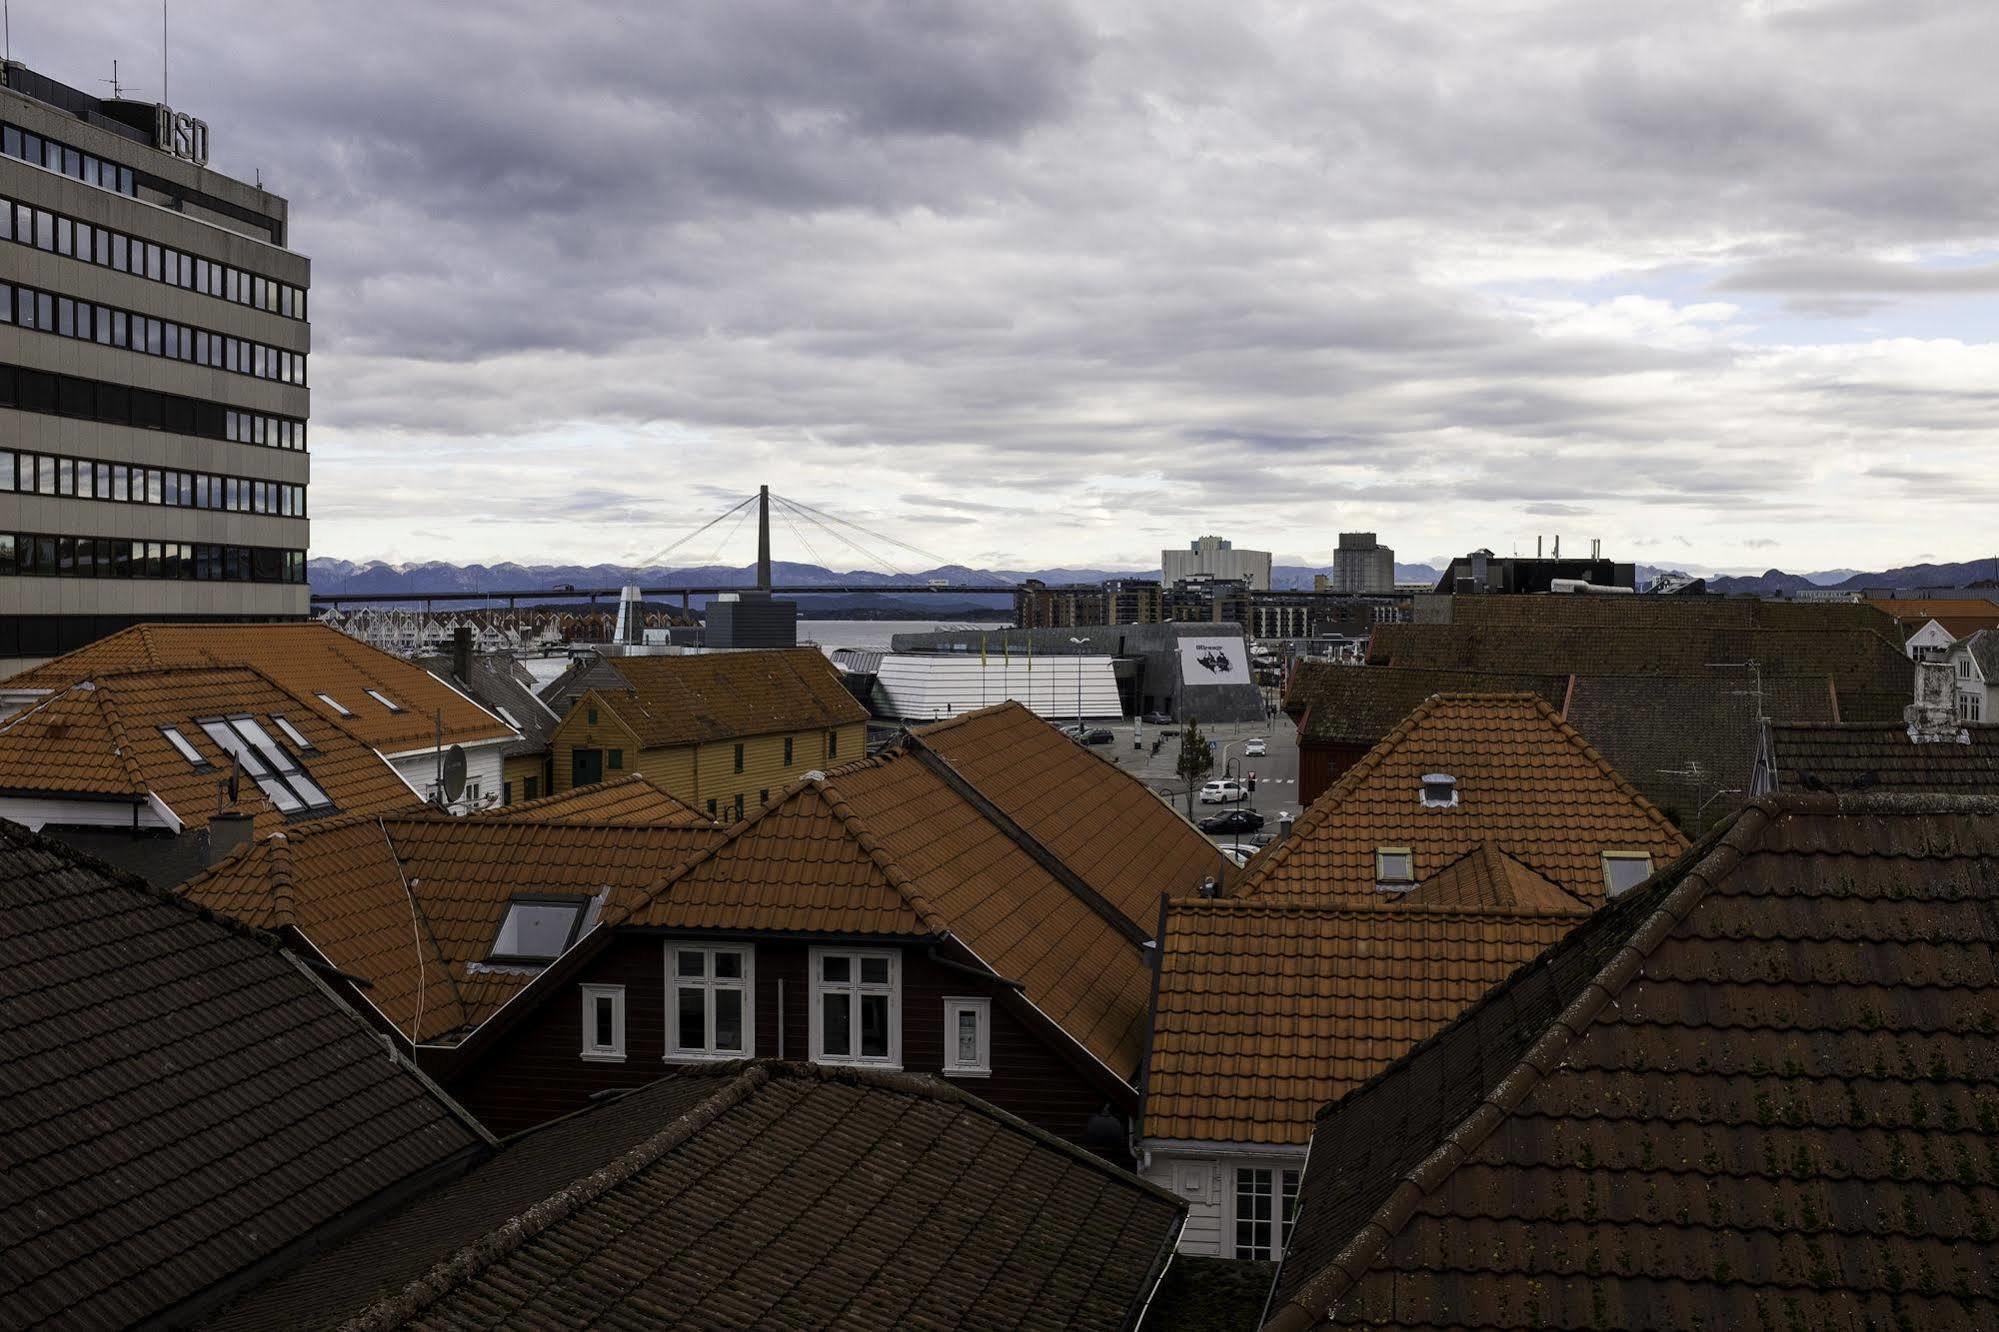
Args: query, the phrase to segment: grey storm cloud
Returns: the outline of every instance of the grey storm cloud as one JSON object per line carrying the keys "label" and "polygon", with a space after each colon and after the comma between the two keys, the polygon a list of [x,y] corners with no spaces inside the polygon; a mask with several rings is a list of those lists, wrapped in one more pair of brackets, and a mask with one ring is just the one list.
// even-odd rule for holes
{"label": "grey storm cloud", "polygon": [[[1559,518],[1591,523],[1610,547],[1697,537],[1729,564],[1746,513],[1809,560],[1899,553],[1903,516],[1865,499],[1870,465],[1958,471],[1998,443],[1995,349],[1945,321],[1883,339],[1856,321],[1999,285],[1999,183],[1982,130],[1999,112],[1988,64],[1999,12],[1940,0],[1695,0],[1665,8],[1575,1],[1340,5],[775,0],[687,3],[261,5],[175,0],[172,100],[211,122],[217,169],[263,178],[292,201],[295,243],[314,259],[315,553],[591,562],[696,526],[760,480],[891,533],[903,521],[952,558],[1014,565],[1144,563],[1195,527],[1323,560],[1339,526],[1375,529],[1407,551],[1503,543]],[[146,0],[15,7],[14,53],[49,75],[89,88],[117,56],[127,79],[155,79],[158,11]],[[1923,529],[1969,540],[1987,525],[1965,490],[1926,506]],[[1758,329],[1757,303],[1815,316],[1823,341]]]}

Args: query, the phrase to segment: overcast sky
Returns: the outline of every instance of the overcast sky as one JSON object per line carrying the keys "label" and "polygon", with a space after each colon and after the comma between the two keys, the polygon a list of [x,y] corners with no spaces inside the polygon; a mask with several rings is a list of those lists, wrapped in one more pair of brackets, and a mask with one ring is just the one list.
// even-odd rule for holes
{"label": "overcast sky", "polygon": [[[1670,5],[1492,0],[1317,4],[846,3],[841,0],[241,4],[174,0],[170,101],[212,125],[212,165],[289,197],[296,245],[313,259],[313,554],[353,558],[592,563],[647,557],[759,484],[969,564],[1156,566],[1158,550],[1211,530],[1290,561],[1328,562],[1340,528],[1373,529],[1406,560],[1531,545],[1537,532],[1647,563],[1800,570],[1990,556],[1999,542],[1999,162],[1999,6],[1943,0],[1678,0]],[[94,90],[113,60],[150,101],[160,81],[160,7],[149,0],[15,0],[12,55],[54,78]],[[853,568],[867,561],[814,532],[809,550],[780,524],[779,555]],[[719,528],[675,556],[748,558],[747,534],[717,552]]]}

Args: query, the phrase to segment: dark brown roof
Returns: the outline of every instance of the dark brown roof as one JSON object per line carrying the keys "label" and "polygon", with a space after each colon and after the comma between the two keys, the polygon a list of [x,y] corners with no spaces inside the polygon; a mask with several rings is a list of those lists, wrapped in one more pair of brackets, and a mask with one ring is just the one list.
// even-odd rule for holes
{"label": "dark brown roof", "polygon": [[1235,868],[1218,856],[1212,843],[1128,771],[1063,735],[1056,727],[1018,703],[1008,702],[912,730],[910,747],[938,756],[982,798],[1062,861],[1148,936],[1156,924],[1159,895],[1190,896],[1207,877],[1226,881]]}
{"label": "dark brown roof", "polygon": [[866,722],[867,711],[843,684],[836,668],[817,648],[622,657],[608,663],[627,688],[598,689],[600,699],[647,747],[680,745]]}
{"label": "dark brown roof", "polygon": [[1443,693],[1535,693],[1560,710],[1569,687],[1567,674],[1524,672],[1495,672],[1357,665],[1307,660],[1296,663],[1284,694],[1284,711],[1297,723],[1300,741],[1371,747],[1432,695]]}
{"label": "dark brown roof", "polygon": [[1859,726],[1855,725],[1771,726],[1770,737],[1778,790],[1785,793],[1891,791],[1920,791],[1966,795],[1999,795],[1999,724],[1958,724],[1945,741],[1913,741],[1906,725]]}
{"label": "dark brown roof", "polygon": [[1893,615],[1865,602],[1810,602],[1741,597],[1613,597],[1556,595],[1481,595],[1432,599],[1425,612],[1441,611],[1447,622],[1458,625],[1531,632],[1570,628],[1612,628],[1687,633],[1724,627],[1821,632],[1859,630],[1887,635],[1899,641]]}
{"label": "dark brown roof", "polygon": [[1122,1328],[1132,1323],[1164,1268],[1186,1207],[1178,1199],[936,1079],[771,1062],[683,1073],[518,1139],[465,1180],[439,1190],[231,1314],[233,1325],[262,1326],[303,1318],[372,1328],[691,1326],[706,1328]]}
{"label": "dark brown roof", "polygon": [[1999,1321],[1999,1267],[1990,1222],[1999,1200],[1988,1157],[1999,1122],[1999,801],[1979,797],[1881,796],[1759,800],[1653,883],[1620,898],[1387,1071],[1319,1116],[1291,1249],[1276,1283],[1271,1328],[1389,1321],[1404,1327],[1653,1326],[1989,1327]]}
{"label": "dark brown roof", "polygon": [[217,1287],[272,1259],[286,1246],[420,1172],[488,1141],[422,1077],[386,1052],[379,1034],[263,934],[221,921],[7,823],[0,823],[0,1282],[0,1322],[121,1327],[180,1310],[190,1318]]}

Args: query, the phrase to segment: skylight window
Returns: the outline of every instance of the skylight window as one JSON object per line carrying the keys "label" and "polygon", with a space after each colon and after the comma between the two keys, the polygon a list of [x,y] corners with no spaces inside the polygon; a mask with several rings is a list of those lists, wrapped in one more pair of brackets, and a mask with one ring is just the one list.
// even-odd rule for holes
{"label": "skylight window", "polygon": [[518,731],[522,726],[507,708],[496,705],[496,709],[501,718]]}
{"label": "skylight window", "polygon": [[404,709],[399,705],[382,693],[372,688],[368,688],[363,691],[370,697],[381,704],[391,713],[401,713]]}
{"label": "skylight window", "polygon": [[1652,874],[1651,856],[1647,853],[1607,851],[1602,856],[1607,897],[1616,897],[1646,881]]}
{"label": "skylight window", "polygon": [[315,696],[331,708],[340,716],[344,718],[349,718],[353,716],[352,712],[337,700],[328,694],[319,693]]}
{"label": "skylight window", "polygon": [[224,752],[231,755],[281,813],[291,814],[332,808],[333,801],[253,718],[241,716],[199,722],[203,730]]}
{"label": "skylight window", "polygon": [[1423,806],[1431,808],[1454,808],[1458,802],[1458,791],[1456,777],[1441,772],[1422,775],[1420,796]]}
{"label": "skylight window", "polygon": [[491,955],[494,960],[550,961],[561,955],[575,939],[581,923],[585,904],[582,899],[559,897],[517,898],[510,903],[494,943]]}
{"label": "skylight window", "polygon": [[161,727],[161,733],[182,757],[191,764],[200,767],[211,766],[178,729],[170,727]]}
{"label": "skylight window", "polygon": [[272,714],[271,720],[289,742],[301,750],[309,750],[315,747],[284,715]]}
{"label": "skylight window", "polygon": [[1413,853],[1407,848],[1384,848],[1377,849],[1377,885],[1384,890],[1402,891],[1414,885]]}

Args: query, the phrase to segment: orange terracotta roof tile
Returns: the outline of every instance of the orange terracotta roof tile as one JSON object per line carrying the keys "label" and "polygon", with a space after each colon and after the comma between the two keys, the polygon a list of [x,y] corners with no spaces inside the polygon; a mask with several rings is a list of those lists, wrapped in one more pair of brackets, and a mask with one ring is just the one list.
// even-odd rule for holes
{"label": "orange terracotta roof tile", "polygon": [[[388,754],[430,747],[435,741],[434,714],[441,717],[445,745],[515,736],[513,729],[448,684],[418,666],[316,622],[268,624],[153,624],[137,625],[0,682],[0,691],[62,688],[115,670],[167,670],[247,665],[255,668],[324,718],[339,723],[377,751]],[[397,705],[397,712],[364,692],[373,689]],[[344,717],[318,695],[327,694],[348,710]]]}
{"label": "orange terracotta roof tile", "polygon": [[1094,903],[1009,827],[995,821],[913,752],[862,761],[798,783],[685,866],[617,923],[657,927],[954,938],[1002,977],[1020,983],[1028,999],[1120,1078],[1131,1078],[1141,1058],[1150,978],[1139,935],[1109,904]]}
{"label": "orange terracotta roof tile", "polygon": [[[1411,851],[1414,879],[1420,883],[1486,841],[1492,842],[1583,903],[1593,906],[1605,900],[1603,852],[1628,851],[1649,854],[1656,869],[1679,855],[1689,844],[1670,822],[1542,699],[1521,695],[1436,695],[1425,702],[1305,811],[1289,836],[1254,859],[1233,895],[1267,900],[1346,904],[1378,903],[1377,851],[1387,847]],[[1422,778],[1431,773],[1455,777],[1458,803],[1448,808],[1427,807],[1421,798]]]}
{"label": "orange terracotta roof tile", "polygon": [[1182,900],[1168,906],[1142,1127],[1147,1139],[1304,1146],[1319,1108],[1365,1082],[1588,917],[1581,914],[1439,908],[1405,904],[1398,909],[1292,906],[1228,900]]}
{"label": "orange terracotta roof tile", "polygon": [[1518,909],[1577,915],[1587,915],[1591,907],[1489,840],[1483,842],[1396,899],[1392,905]]}
{"label": "orange terracotta roof tile", "polygon": [[370,982],[361,994],[401,1031],[430,1042],[478,1026],[540,968],[488,962],[502,920],[515,895],[546,894],[601,899],[606,907],[630,906],[642,892],[723,836],[719,829],[467,818],[424,812],[386,819],[355,817],[317,821],[259,841],[182,886],[183,896],[262,929],[293,929],[338,969]]}
{"label": "orange terracotta roof tile", "polygon": [[1091,748],[1074,743],[1051,724],[1018,703],[1008,702],[912,730],[909,741],[943,758],[958,775],[1084,879],[1093,890],[1149,935],[1156,926],[1159,896],[1191,896],[1206,878],[1232,876],[1236,869],[1218,856],[1212,843],[1141,782]]}
{"label": "orange terracotta roof tile", "polygon": [[[218,785],[227,781],[232,765],[229,755],[201,727],[200,720],[248,715],[334,802],[318,816],[407,810],[422,804],[419,795],[363,740],[251,667],[115,670],[65,687],[0,723],[0,790],[77,799],[158,799],[185,828],[204,827],[217,810]],[[286,826],[288,820],[247,771],[239,780],[236,809],[253,815],[259,835]],[[165,730],[175,730],[203,761],[198,767],[174,746]],[[285,736],[273,718],[283,718],[311,743],[302,749]]]}
{"label": "orange terracotta roof tile", "polygon": [[470,817],[505,820],[583,822],[692,827],[713,827],[713,821],[663,789],[639,772],[611,780],[511,805],[479,811]]}
{"label": "orange terracotta roof tile", "polygon": [[785,650],[607,658],[606,664],[629,686],[624,690],[599,688],[599,698],[649,747],[663,746],[866,722],[868,712],[846,688],[829,660],[815,648]]}

